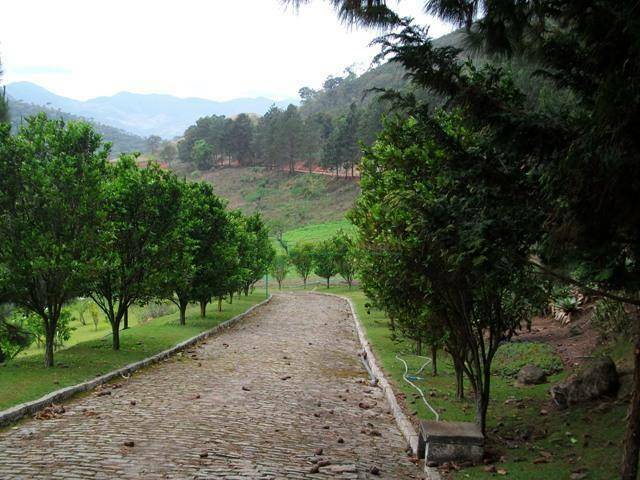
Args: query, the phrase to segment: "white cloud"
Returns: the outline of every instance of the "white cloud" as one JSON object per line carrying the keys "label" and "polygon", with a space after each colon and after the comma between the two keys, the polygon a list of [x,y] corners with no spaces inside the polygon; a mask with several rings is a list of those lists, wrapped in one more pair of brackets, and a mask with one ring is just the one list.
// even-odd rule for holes
{"label": "white cloud", "polygon": [[[59,94],[81,99],[102,95],[110,95],[123,90],[141,93],[166,93],[181,96],[195,96],[219,100],[245,96],[266,96],[277,99],[293,97],[301,86],[318,87],[326,76],[339,73],[352,63],[368,66],[378,47],[367,47],[377,32],[346,27],[337,20],[335,13],[324,1],[318,0],[296,13],[284,7],[279,0],[112,0],[108,1],[64,0],[15,0],[3,5],[3,26],[0,36],[0,53],[7,82],[22,80],[33,81]],[[435,37],[450,30],[443,24],[430,20],[420,13],[421,0],[406,0],[400,3],[402,13],[421,17],[424,22],[433,22],[432,33]]]}

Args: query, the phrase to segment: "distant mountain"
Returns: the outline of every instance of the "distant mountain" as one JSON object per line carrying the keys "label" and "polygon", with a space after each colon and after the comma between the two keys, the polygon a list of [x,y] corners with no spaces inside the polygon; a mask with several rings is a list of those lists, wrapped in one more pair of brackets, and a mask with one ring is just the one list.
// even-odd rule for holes
{"label": "distant mountain", "polygon": [[[112,156],[122,153],[135,151],[143,153],[147,152],[148,146],[145,138],[114,127],[94,122],[89,122],[94,125],[96,131],[102,135],[104,140],[112,143]],[[9,112],[12,125],[14,129],[18,128],[23,118],[42,112],[46,113],[50,118],[61,118],[68,121],[88,120],[84,118],[66,113],[61,110],[55,110],[51,108],[19,101],[12,98],[9,101]]]}
{"label": "distant mountain", "polygon": [[297,100],[283,101],[276,102],[265,97],[251,98],[241,98],[220,102],[198,98],[181,98],[169,95],[149,94],[139,94],[123,92],[108,97],[104,96],[82,101],[57,95],[35,84],[28,82],[16,82],[6,86],[9,97],[20,101],[63,111],[71,114],[80,116],[142,136],[159,135],[165,138],[171,138],[181,135],[187,127],[203,116],[218,115],[232,116],[242,113],[252,113],[262,115],[272,104],[284,108],[290,103],[297,103]]}

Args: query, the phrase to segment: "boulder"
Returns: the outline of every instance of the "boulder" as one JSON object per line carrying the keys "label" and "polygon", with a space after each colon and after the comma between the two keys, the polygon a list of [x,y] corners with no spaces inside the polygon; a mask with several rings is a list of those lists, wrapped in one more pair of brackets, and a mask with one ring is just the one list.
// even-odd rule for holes
{"label": "boulder", "polygon": [[615,364],[610,357],[606,356],[594,360],[587,364],[582,370],[577,373],[573,374],[563,381],[551,388],[550,393],[555,403],[561,408],[566,408],[571,405],[586,402],[597,399],[601,397],[615,394],[619,387],[619,379]]}
{"label": "boulder", "polygon": [[546,372],[539,367],[535,365],[525,365],[518,373],[517,376],[517,382],[522,385],[535,385],[545,383],[547,380]]}

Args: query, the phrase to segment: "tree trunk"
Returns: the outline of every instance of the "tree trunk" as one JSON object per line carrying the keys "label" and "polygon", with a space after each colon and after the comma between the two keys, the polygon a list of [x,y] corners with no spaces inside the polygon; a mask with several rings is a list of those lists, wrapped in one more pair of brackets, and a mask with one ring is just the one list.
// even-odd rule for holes
{"label": "tree trunk", "polygon": [[416,342],[416,354],[417,356],[421,356],[422,354],[422,339],[417,339]]}
{"label": "tree trunk", "polygon": [[200,303],[200,314],[201,318],[205,318],[206,316],[206,312],[207,302],[202,300],[198,303]]}
{"label": "tree trunk", "polygon": [[432,372],[432,376],[437,376],[437,345],[432,343],[431,348],[431,360]]}
{"label": "tree trunk", "polygon": [[486,435],[486,418],[490,395],[490,374],[486,365],[485,365],[478,381],[479,387],[479,391],[475,391],[476,399],[476,422],[479,426],[483,435]]}
{"label": "tree trunk", "polygon": [[637,331],[634,352],[634,363],[633,386],[632,396],[628,411],[628,415],[627,427],[624,440],[621,473],[621,480],[636,480],[638,472],[638,461],[640,449],[640,332]]}
{"label": "tree trunk", "polygon": [[125,308],[124,317],[123,330],[125,330],[129,328],[128,319],[128,308],[129,307]]}
{"label": "tree trunk", "polygon": [[307,277],[305,277],[307,276],[303,277],[303,289],[306,289],[307,283]]}
{"label": "tree trunk", "polygon": [[461,360],[452,355],[453,359],[456,381],[456,399],[460,400],[464,399],[464,372],[461,364]]}
{"label": "tree trunk", "polygon": [[119,326],[119,319],[115,319],[117,320],[112,323],[112,346],[113,350],[117,350],[116,351],[120,349]]}
{"label": "tree trunk", "polygon": [[222,297],[218,297],[218,312],[222,312],[222,299],[223,299]]}
{"label": "tree trunk", "polygon": [[180,302],[179,308],[180,314],[180,325],[185,325],[186,323],[186,312],[188,304],[187,302]]}
{"label": "tree trunk", "polygon": [[232,306],[233,302],[234,293],[232,293],[234,292],[230,293],[230,302],[229,302]]}
{"label": "tree trunk", "polygon": [[326,281],[327,285],[327,289],[331,288],[330,287],[330,277],[327,277]]}
{"label": "tree trunk", "polygon": [[281,285],[282,281],[277,279],[278,285],[278,289],[281,290]]}
{"label": "tree trunk", "polygon": [[54,366],[54,348],[55,330],[47,321],[45,324],[45,347],[44,364],[45,368],[49,368]]}

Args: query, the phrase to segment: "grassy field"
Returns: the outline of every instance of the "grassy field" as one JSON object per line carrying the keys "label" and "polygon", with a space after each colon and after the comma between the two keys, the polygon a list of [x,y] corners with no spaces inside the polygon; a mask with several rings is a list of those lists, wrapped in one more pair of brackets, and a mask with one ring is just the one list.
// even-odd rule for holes
{"label": "grassy field", "polygon": [[[526,347],[518,347],[518,354],[514,356],[512,351],[505,350],[495,363],[504,374],[492,376],[492,399],[488,415],[489,431],[488,450],[495,455],[497,468],[506,470],[506,478],[526,480],[569,479],[573,473],[586,473],[585,480],[609,480],[616,476],[621,455],[621,443],[625,426],[626,405],[622,402],[610,402],[560,411],[551,406],[548,391],[550,385],[565,377],[568,373],[562,372],[550,376],[548,384],[526,387],[516,387],[513,377],[505,374],[514,370],[509,364],[516,362],[538,363],[547,366],[557,366],[560,360],[549,350],[531,344],[527,358]],[[412,355],[412,345],[405,341],[394,340],[389,332],[387,320],[381,311],[373,309],[369,314],[365,306],[366,298],[361,291],[337,287],[329,291],[352,299],[378,359],[398,392],[402,392],[406,397],[406,407],[415,419],[434,419],[432,415],[412,387],[403,381],[404,367],[395,357],[398,353],[409,363],[411,373],[417,371],[424,361]],[[428,366],[417,383],[424,390],[429,402],[441,414],[441,420],[458,421],[474,421],[474,404],[470,389],[466,388],[466,400],[460,401],[455,400],[455,379],[451,362],[441,353],[438,365],[438,376],[432,377]],[[485,471],[483,465],[454,472],[452,479],[485,479],[496,475]],[[626,352],[619,349],[611,353],[616,360]]]}
{"label": "grassy field", "polygon": [[278,223],[288,230],[307,225],[343,220],[346,212],[352,208],[355,199],[359,193],[359,186],[356,181],[319,175],[298,173],[291,175],[284,172],[273,172],[260,167],[221,168],[210,172],[195,172],[190,178],[194,180],[206,180],[212,184],[216,193],[229,201],[230,208],[238,208],[247,213],[260,212],[269,224]]}
{"label": "grassy field", "polygon": [[75,329],[66,347],[55,354],[55,367],[48,369],[43,368],[43,351],[33,348],[12,361],[0,365],[0,409],[4,409],[16,404],[35,399],[54,390],[86,380],[155,354],[214,326],[242,312],[265,299],[264,290],[256,289],[252,295],[235,297],[233,305],[223,303],[223,312],[217,313],[215,306],[210,306],[205,319],[199,318],[199,306],[189,306],[185,327],[178,324],[178,314],[174,313],[150,320],[144,319],[145,308],[134,309],[130,318],[130,328],[121,332],[121,351],[112,351],[108,324],[103,321],[96,333],[93,324],[83,327],[76,320],[72,325]]}

